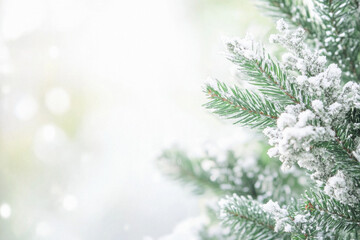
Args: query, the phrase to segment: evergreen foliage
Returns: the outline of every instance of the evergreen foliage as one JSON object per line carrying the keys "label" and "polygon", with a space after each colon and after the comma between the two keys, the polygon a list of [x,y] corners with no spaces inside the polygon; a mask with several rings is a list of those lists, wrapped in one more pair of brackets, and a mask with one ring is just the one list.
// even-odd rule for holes
{"label": "evergreen foliage", "polygon": [[290,234],[284,232],[280,232],[275,230],[276,221],[272,217],[270,214],[263,210],[261,204],[249,197],[247,197],[234,195],[233,197],[227,197],[223,199],[219,202],[221,209],[220,217],[224,224],[231,226],[232,231],[239,233],[239,238],[256,239],[290,239]]}
{"label": "evergreen foliage", "polygon": [[267,99],[261,97],[256,93],[246,90],[241,90],[237,87],[232,88],[227,86],[225,83],[217,82],[213,88],[210,84],[206,86],[206,91],[210,99],[209,103],[205,105],[208,109],[213,109],[215,113],[226,118],[235,119],[235,123],[246,124],[254,128],[263,128],[269,126],[275,126],[275,121],[278,117],[277,106]]}
{"label": "evergreen foliage", "polygon": [[[281,62],[267,53],[263,47],[249,36],[243,39],[226,39],[227,58],[241,71],[244,80],[253,86],[251,90],[243,89],[238,85],[232,86],[218,80],[207,83],[204,90],[209,100],[205,106],[216,114],[229,119],[233,119],[234,123],[262,130],[269,139],[270,148],[267,154],[272,158],[277,158],[282,162],[281,169],[285,171],[292,169],[289,173],[281,173],[278,165],[268,161],[260,154],[251,170],[245,167],[242,160],[245,156],[238,156],[231,151],[226,151],[226,159],[221,161],[215,156],[204,156],[200,158],[193,158],[178,150],[168,150],[162,155],[163,170],[172,176],[194,186],[197,193],[205,193],[208,188],[218,197],[225,196],[211,212],[212,220],[198,235],[204,239],[359,239],[360,228],[360,84],[359,54],[360,50],[360,2],[356,0],[316,0],[310,4],[302,1],[274,0],[261,0],[258,5],[265,9],[270,16],[277,19],[277,29],[280,33],[270,36],[270,42],[279,44],[287,50]],[[312,179],[312,188],[298,181],[305,172]],[[213,228],[220,230],[214,234]],[[218,225],[219,218],[223,225]],[[299,199],[299,192],[303,193]]]}

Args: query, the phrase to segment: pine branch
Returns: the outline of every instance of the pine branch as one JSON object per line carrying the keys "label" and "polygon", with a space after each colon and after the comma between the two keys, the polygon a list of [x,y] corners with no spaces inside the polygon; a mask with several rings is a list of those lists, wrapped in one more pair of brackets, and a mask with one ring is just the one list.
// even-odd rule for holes
{"label": "pine branch", "polygon": [[236,120],[235,124],[240,124],[249,126],[254,128],[256,127],[261,129],[270,126],[274,126],[279,114],[277,109],[280,107],[266,99],[262,98],[255,93],[247,90],[241,90],[237,87],[231,88],[224,83],[217,81],[216,86],[206,85],[205,93],[211,101],[204,105],[206,108],[214,110],[214,113],[227,118]]}
{"label": "pine branch", "polygon": [[331,130],[335,132],[334,133],[333,140],[329,142],[326,142],[314,145],[314,146],[319,147],[324,147],[328,149],[333,153],[336,154],[337,158],[340,158],[341,160],[358,162],[353,153],[351,152],[354,150],[352,145],[354,145],[354,143],[349,143],[349,133],[344,131],[345,126],[341,125],[342,126],[335,127],[331,127]]}
{"label": "pine branch", "polygon": [[207,189],[210,189],[215,192],[221,192],[221,189],[218,183],[210,180],[210,173],[204,170],[201,165],[201,159],[190,159],[186,156],[184,152],[177,150],[167,150],[162,153],[159,159],[159,164],[160,168],[164,173],[172,178],[177,180],[183,183],[183,184],[191,186],[193,193],[198,194],[204,194]]}
{"label": "pine branch", "polygon": [[238,159],[231,150],[226,153],[226,159],[218,160],[216,157],[207,155],[203,157],[193,158],[189,158],[183,151],[176,149],[170,149],[163,152],[163,153],[159,160],[159,165],[162,171],[172,178],[178,180],[184,184],[191,186],[195,194],[203,194],[208,190],[218,195],[222,195],[236,193],[242,195],[249,195],[255,198],[260,194],[255,187],[255,185],[257,174],[251,171],[246,171],[242,168],[238,166]]}
{"label": "pine branch", "polygon": [[276,20],[283,18],[293,26],[303,28],[307,33],[307,38],[317,40],[323,45],[327,53],[327,57],[334,63],[340,64],[345,73],[343,77],[347,81],[352,80],[359,81],[360,74],[358,58],[360,50],[360,43],[358,39],[360,38],[360,15],[358,10],[359,2],[356,0],[316,0],[315,8],[319,14],[320,22],[312,15],[308,5],[303,2],[305,1],[297,0],[293,1],[289,0],[259,0],[258,7],[266,10],[269,16]]}
{"label": "pine branch", "polygon": [[282,18],[292,25],[296,27],[301,27],[307,32],[309,37],[313,39],[317,38],[319,33],[321,29],[313,17],[310,13],[309,7],[301,0],[258,0],[258,7],[266,10],[267,15],[268,15],[277,21],[278,19]]}
{"label": "pine branch", "polygon": [[348,141],[342,141],[342,139],[346,139],[350,137],[349,136],[346,132],[342,131],[342,129],[336,129],[332,128],[332,129],[335,133],[335,135],[334,137],[336,142],[343,150],[348,156],[350,158],[355,161],[357,161],[349,147],[351,147],[348,145],[350,145]]}
{"label": "pine branch", "polygon": [[275,222],[268,213],[264,212],[259,203],[252,199],[241,196],[234,195],[234,196],[225,198],[220,201],[221,212],[220,216],[224,224],[232,228],[234,233],[239,233],[243,238],[248,239],[290,239],[290,234],[281,232],[275,232]]}
{"label": "pine branch", "polygon": [[[360,164],[349,150],[345,148],[344,147],[342,143],[339,139],[337,135],[335,135],[333,141],[327,142],[318,143],[313,146],[313,147],[320,148],[324,148],[328,150],[332,155],[331,161],[332,160],[334,163],[333,174],[335,174],[339,169],[348,173],[355,179],[360,180]],[[328,159],[324,161],[329,161],[330,159]]]}
{"label": "pine branch", "polygon": [[350,158],[351,158],[356,161],[356,160],[352,152],[356,150],[356,141],[355,141],[357,137],[360,137],[360,129],[356,128],[355,125],[360,123],[360,110],[355,108],[353,108],[346,114],[346,118],[345,121],[341,124],[333,128],[334,132],[336,133],[335,136],[338,140],[336,140],[348,154]]}
{"label": "pine branch", "polygon": [[227,56],[229,60],[235,64],[241,72],[247,76],[246,81],[257,87],[261,93],[275,100],[283,105],[294,104],[300,103],[302,94],[298,90],[292,83],[287,80],[287,73],[283,70],[279,63],[272,59],[271,59],[270,55],[266,55],[264,49],[258,44],[249,39],[246,46],[241,46],[245,44],[235,40],[227,42],[227,48],[228,52]]}
{"label": "pine branch", "polygon": [[240,238],[239,234],[233,233],[230,228],[222,225],[219,221],[218,214],[219,216],[219,207],[216,203],[216,205],[209,204],[206,209],[207,216],[209,220],[203,227],[200,231],[199,234],[199,239],[204,240],[236,240],[240,239]]}
{"label": "pine branch", "polygon": [[[283,20],[278,22],[277,28],[283,35],[275,35],[272,39],[286,46],[291,54],[287,55],[288,64],[284,67],[265,54],[263,48],[248,38],[232,40],[227,43],[228,57],[246,77],[248,81],[258,89],[261,94],[229,86],[217,80],[216,85],[207,85],[205,91],[210,100],[205,106],[221,116],[234,119],[240,124],[260,128],[276,126],[266,129],[265,133],[274,147],[268,153],[272,156],[279,156],[285,168],[289,168],[295,163],[311,172],[314,179],[321,183],[321,192],[308,191],[305,196],[306,202],[299,206],[289,205],[287,209],[281,208],[277,203],[270,201],[262,206],[252,198],[239,197],[235,195],[227,198],[221,202],[221,216],[224,223],[232,228],[234,233],[247,239],[282,239],[289,238],[296,239],[331,238],[336,237],[345,239],[355,237],[360,233],[360,195],[358,189],[360,181],[360,165],[357,158],[360,119],[360,115],[356,109],[360,104],[357,84],[351,84],[341,89],[341,77],[347,81],[360,76],[358,57],[360,50],[360,39],[359,0],[317,0],[316,8],[321,17],[315,21],[307,6],[296,6],[297,1],[277,0],[266,0],[268,11],[280,11],[292,25],[302,25],[308,33],[308,37],[318,42],[325,48],[327,57],[335,64],[326,65],[326,58],[317,51],[313,52],[305,43],[306,33],[301,29],[292,32]],[[339,64],[342,71],[335,65]]]}
{"label": "pine branch", "polygon": [[327,52],[327,56],[331,61],[340,65],[344,72],[343,77],[346,81],[353,80],[354,76],[356,81],[359,81],[360,73],[358,69],[359,65],[357,58],[360,51],[360,44],[359,40],[360,34],[359,32],[360,28],[360,23],[358,10],[355,6],[359,3],[349,0],[316,0],[315,8],[321,17],[322,23],[325,29],[319,37]]}
{"label": "pine branch", "polygon": [[340,202],[332,198],[321,192],[316,192],[311,190],[306,192],[305,193],[305,198],[307,202],[306,206],[304,208],[305,211],[309,212],[313,219],[318,225],[318,227],[323,229],[326,231],[334,231],[351,233],[351,231],[360,231],[360,205],[352,206],[347,205]]}

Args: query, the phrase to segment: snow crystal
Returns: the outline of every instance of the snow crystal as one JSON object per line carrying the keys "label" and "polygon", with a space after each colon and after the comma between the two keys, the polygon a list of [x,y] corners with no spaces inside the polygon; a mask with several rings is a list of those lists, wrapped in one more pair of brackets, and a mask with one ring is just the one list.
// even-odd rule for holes
{"label": "snow crystal", "polygon": [[278,202],[275,202],[271,200],[270,199],[267,203],[262,205],[262,209],[266,212],[272,215],[279,217],[285,217],[289,214],[288,213],[286,209],[282,209],[279,205]]}
{"label": "snow crystal", "polygon": [[328,112],[330,115],[335,116],[339,114],[343,108],[343,105],[337,102],[336,102],[332,104],[328,107],[328,111],[330,112]]}
{"label": "snow crystal", "polygon": [[302,44],[300,43],[304,40],[305,34],[305,33],[304,29],[300,28],[298,28],[291,36],[289,39],[289,42],[290,40],[291,44],[295,45]]}
{"label": "snow crystal", "polygon": [[306,127],[307,123],[315,118],[315,117],[314,113],[309,110],[306,110],[302,112],[298,115],[298,122],[296,124],[297,127],[301,127],[302,128]]}
{"label": "snow crystal", "polygon": [[241,39],[242,38],[228,38],[224,39],[224,41],[227,47],[227,50],[231,53],[233,53],[244,57],[251,60],[258,59],[259,55],[256,50],[257,49],[259,48],[259,44],[255,42],[254,43],[253,36],[249,34],[247,34],[245,38]]}
{"label": "snow crystal", "polygon": [[340,84],[341,70],[336,64],[330,64],[326,71],[327,76],[330,80],[330,82],[335,81],[335,84]]}
{"label": "snow crystal", "polygon": [[284,130],[285,128],[290,126],[294,126],[296,122],[296,117],[293,115],[288,113],[284,113],[282,114],[281,114],[277,121],[277,125],[280,130]]}
{"label": "snow crystal", "polygon": [[278,35],[276,34],[271,34],[269,38],[269,42],[272,43],[277,43],[278,41]]}
{"label": "snow crystal", "polygon": [[[304,64],[300,62],[302,61],[296,57],[291,53],[288,52],[288,53],[283,54],[282,58],[282,62],[283,62],[285,68],[293,70],[295,70],[297,69],[293,67],[296,66],[297,66],[301,68],[301,66],[299,66]],[[276,40],[275,42],[277,42]]]}
{"label": "snow crystal", "polygon": [[291,232],[292,230],[292,226],[290,224],[286,224],[284,228],[284,232]]}
{"label": "snow crystal", "polygon": [[276,24],[276,28],[279,32],[283,32],[287,30],[288,30],[288,24],[283,20],[285,19],[279,19]]}
{"label": "snow crystal", "polygon": [[337,174],[332,177],[329,178],[326,185],[325,184],[324,192],[329,195],[342,202],[345,203],[351,204],[358,203],[359,199],[359,189],[356,187],[351,178],[347,177],[342,171],[338,171]]}
{"label": "snow crystal", "polygon": [[272,157],[270,158],[277,156],[278,156],[279,152],[277,148],[270,148],[267,153],[269,157]]}
{"label": "snow crystal", "polygon": [[293,54],[293,58],[291,58],[291,61],[286,61],[285,66],[293,70],[297,69],[303,75],[307,75],[314,76],[323,71],[326,63],[326,56],[320,56],[319,51],[310,50],[304,42],[306,37],[305,30],[301,28],[299,28],[294,31],[289,30],[286,23],[282,19],[277,22],[277,28],[281,34],[275,34],[270,36],[270,41],[275,43],[279,43],[285,47]]}
{"label": "snow crystal", "polygon": [[294,223],[302,223],[306,222],[306,215],[303,215],[299,214],[295,216],[294,219]]}
{"label": "snow crystal", "polygon": [[[327,141],[333,139],[334,133],[331,127],[326,127],[314,125],[315,120],[319,119],[319,116],[315,115],[316,110],[314,112],[299,105],[290,105],[286,107],[284,112],[280,115],[277,121],[277,126],[273,128],[265,128],[264,133],[269,139],[270,145],[275,146],[268,151],[268,155],[271,157],[279,156],[279,158],[282,163],[281,169],[285,171],[291,168],[296,162],[300,167],[305,168],[313,172],[312,177],[315,179],[327,178],[328,175],[331,169],[330,164],[326,164],[321,161],[320,156],[324,156],[328,153],[319,151],[319,149],[312,149],[312,144],[315,142]],[[319,100],[314,100],[312,103],[315,109],[321,110],[324,108],[323,103]]]}
{"label": "snow crystal", "polygon": [[322,113],[324,110],[324,105],[322,101],[318,100],[314,100],[313,102],[312,100],[312,106],[315,112],[320,113]]}
{"label": "snow crystal", "polygon": [[311,171],[314,171],[318,169],[319,168],[319,164],[318,164],[317,160],[313,154],[309,153],[301,153],[301,158],[299,158],[298,163],[299,166],[303,168],[305,168]]}
{"label": "snow crystal", "polygon": [[297,61],[295,65],[297,69],[301,72],[306,72],[307,67],[306,63],[302,60],[301,59],[297,59]]}
{"label": "snow crystal", "polygon": [[307,80],[308,82],[308,78],[305,76],[301,75],[297,77],[296,80],[298,85],[304,85]]}
{"label": "snow crystal", "polygon": [[325,65],[327,61],[325,56],[319,56],[317,60],[317,63],[324,66]]}
{"label": "snow crystal", "polygon": [[282,230],[286,232],[290,232],[291,230],[291,224],[290,226],[288,222],[289,220],[288,216],[288,212],[286,209],[282,209],[277,202],[272,202],[274,201],[270,200],[265,204],[264,204],[261,206],[264,211],[268,213],[274,218],[276,222],[275,226],[274,231],[277,232]]}
{"label": "snow crystal", "polygon": [[332,64],[326,69],[323,72],[317,73],[321,70],[322,66],[318,64],[314,64],[311,66],[307,66],[307,71],[311,71],[319,74],[309,77],[305,75],[301,75],[296,78],[296,82],[302,90],[309,92],[307,93],[315,97],[320,97],[326,95],[332,98],[338,98],[339,94],[341,78],[341,70],[336,64]]}

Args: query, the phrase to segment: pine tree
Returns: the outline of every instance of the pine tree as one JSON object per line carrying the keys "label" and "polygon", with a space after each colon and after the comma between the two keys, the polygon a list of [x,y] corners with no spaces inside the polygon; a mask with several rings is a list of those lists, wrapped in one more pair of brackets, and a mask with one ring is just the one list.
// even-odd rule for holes
{"label": "pine tree", "polygon": [[[220,161],[214,156],[206,155],[200,158],[190,158],[182,151],[174,149],[165,151],[161,158],[164,171],[170,175],[192,185],[196,194],[203,194],[209,190],[221,199],[216,207],[209,208],[208,214],[211,221],[199,232],[200,239],[360,239],[360,84],[359,54],[360,50],[360,0],[316,0],[312,2],[283,0],[263,0],[258,2],[259,7],[264,8],[269,15],[277,20],[276,27],[279,33],[270,36],[270,42],[286,49],[280,61],[267,52],[262,45],[250,36],[226,40],[226,56],[238,69],[242,74],[242,80],[252,84],[252,89],[244,89],[236,84],[232,86],[218,80],[207,83],[203,89],[209,100],[204,106],[217,115],[230,119],[236,124],[262,130],[271,147],[267,152],[271,160],[262,154],[258,155],[255,168],[247,169],[242,164],[242,156],[236,156],[231,150],[227,152],[225,160]],[[303,174],[311,177],[311,184],[300,184],[299,180]],[[280,160],[281,167],[274,162],[279,162],[276,158]]]}

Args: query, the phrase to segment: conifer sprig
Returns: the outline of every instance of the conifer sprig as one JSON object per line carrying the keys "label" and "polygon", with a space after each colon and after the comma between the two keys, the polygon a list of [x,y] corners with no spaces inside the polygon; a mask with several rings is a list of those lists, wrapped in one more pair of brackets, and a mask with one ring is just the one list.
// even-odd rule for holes
{"label": "conifer sprig", "polygon": [[250,39],[245,39],[243,40],[234,40],[227,43],[227,58],[236,65],[241,72],[246,75],[245,80],[257,87],[260,92],[265,96],[285,105],[290,104],[296,104],[300,103],[301,96],[300,93],[294,85],[287,80],[287,73],[282,68],[279,63],[266,54],[262,46],[258,43],[254,42]]}
{"label": "conifer sprig", "polygon": [[[359,239],[360,233],[360,84],[356,83],[360,78],[359,54],[360,50],[360,0],[315,0],[314,5],[307,5],[304,1],[276,0],[261,0],[265,9],[275,18],[284,17],[276,23],[279,33],[270,37],[272,42],[279,43],[288,50],[281,63],[267,54],[262,46],[248,37],[244,39],[231,39],[227,41],[227,58],[236,65],[245,80],[255,87],[254,91],[246,90],[217,81],[206,85],[204,91],[210,101],[204,106],[221,116],[231,119],[244,126],[263,129],[272,147],[268,152],[269,157],[279,157],[284,170],[296,166],[306,169],[317,188],[306,192],[303,200],[295,201],[280,197],[265,187],[267,181],[272,183],[273,188],[277,186],[273,180],[267,180],[270,174],[260,167],[261,174],[252,181],[237,183],[226,177],[207,185],[200,181],[214,181],[205,173],[213,171],[208,169],[196,170],[203,165],[183,156],[185,164],[180,161],[175,164],[186,173],[192,172],[192,176],[189,180],[209,188],[218,189],[220,194],[227,193],[236,193],[244,196],[227,197],[220,202],[221,219],[227,227],[231,227],[231,232],[224,235],[220,233],[221,239],[240,239]],[[228,191],[222,191],[225,182],[245,188],[252,186],[254,191],[249,193],[250,197],[244,197],[248,192],[233,188]],[[231,167],[236,168],[237,163],[227,168],[225,176],[232,176]],[[205,235],[210,239],[218,239],[213,235]],[[287,22],[298,28],[288,27]],[[310,46],[306,40],[310,40]]]}
{"label": "conifer sprig", "polygon": [[200,159],[190,159],[186,156],[184,152],[176,150],[165,150],[159,158],[158,164],[161,169],[164,173],[172,178],[181,182],[186,185],[190,185],[193,193],[198,194],[203,194],[206,190],[210,189],[215,192],[221,192],[221,189],[218,183],[210,180],[210,173],[206,171],[202,168]]}
{"label": "conifer sprig", "polygon": [[[270,198],[284,204],[293,196],[300,196],[305,185],[301,185],[296,177],[300,172],[294,172],[291,174],[282,173],[279,169],[279,164],[275,162],[269,165],[265,164],[270,160],[265,151],[255,159],[253,158],[248,159],[241,156],[237,156],[233,150],[222,150],[216,156],[205,152],[200,156],[190,156],[183,151],[177,148],[171,148],[164,151],[159,158],[157,163],[163,173],[191,188],[195,194],[202,194],[209,192],[221,196],[234,193],[238,195],[249,196],[264,202]],[[285,185],[293,190],[291,197],[285,187]]]}
{"label": "conifer sprig", "polygon": [[343,76],[345,81],[360,81],[360,74],[358,57],[360,50],[360,44],[358,40],[360,36],[360,14],[358,10],[359,6],[359,1],[355,0],[315,0],[314,6],[315,12],[302,0],[290,1],[292,0],[259,0],[259,8],[265,9],[268,15],[276,20],[283,17],[291,26],[300,27],[306,31],[308,39],[315,40],[322,45],[329,60],[340,65],[344,72]]}
{"label": "conifer sprig", "polygon": [[360,25],[359,12],[357,6],[357,1],[345,0],[316,0],[315,9],[321,17],[321,23],[324,28],[322,36],[320,36],[320,40],[323,44],[327,52],[327,57],[333,62],[339,64],[345,74],[343,76],[346,81],[352,80],[359,81],[360,73],[359,69],[358,55],[360,51],[360,43],[358,40],[360,36]]}
{"label": "conifer sprig", "polygon": [[238,166],[238,159],[231,150],[223,154],[224,159],[219,159],[219,157],[206,155],[197,157],[190,158],[185,152],[175,148],[176,149],[169,149],[163,152],[158,161],[159,166],[164,173],[172,178],[181,182],[185,185],[189,185],[195,194],[203,194],[208,191],[210,191],[216,195],[222,195],[236,193],[242,195],[249,195],[255,198],[262,192],[254,187],[257,180],[256,174],[252,171],[248,171]]}
{"label": "conifer sprig", "polygon": [[314,18],[308,6],[309,5],[304,4],[304,0],[258,0],[257,6],[262,9],[266,9],[266,14],[271,17],[277,21],[280,17],[284,19],[290,24],[295,27],[301,27],[307,32],[309,37],[313,39],[318,37],[318,35],[321,29],[319,25]]}
{"label": "conifer sprig", "polygon": [[350,233],[353,231],[360,232],[360,205],[351,206],[342,203],[334,199],[319,191],[310,190],[305,192],[305,206],[303,206],[303,210],[309,213],[311,217],[311,222],[317,223],[317,229],[327,232],[341,232]]}
{"label": "conifer sprig", "polygon": [[334,140],[334,141],[323,142],[315,145],[318,148],[324,148],[326,149],[332,154],[331,159],[322,159],[322,161],[332,161],[334,165],[333,172],[334,173],[339,170],[341,170],[347,172],[351,176],[358,181],[359,181],[360,177],[360,165],[357,159],[355,158],[350,157],[348,153],[341,146],[338,142]]}
{"label": "conifer sprig", "polygon": [[290,233],[280,232],[275,232],[275,226],[276,222],[271,216],[261,208],[261,204],[252,199],[248,197],[234,195],[231,197],[228,196],[219,202],[221,208],[220,217],[225,225],[231,227],[234,232],[247,239],[290,239],[291,237]]}
{"label": "conifer sprig", "polygon": [[235,119],[235,124],[240,124],[249,126],[253,128],[258,128],[262,129],[269,126],[274,126],[278,117],[279,111],[276,109],[280,108],[275,103],[271,102],[267,99],[261,97],[256,93],[246,90],[241,90],[236,86],[231,88],[224,83],[218,81],[214,84],[207,84],[205,88],[205,92],[210,100],[207,104],[203,106],[214,111],[214,113],[229,119]]}

